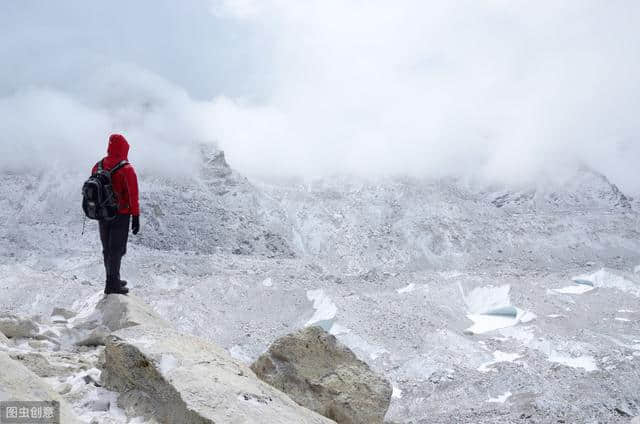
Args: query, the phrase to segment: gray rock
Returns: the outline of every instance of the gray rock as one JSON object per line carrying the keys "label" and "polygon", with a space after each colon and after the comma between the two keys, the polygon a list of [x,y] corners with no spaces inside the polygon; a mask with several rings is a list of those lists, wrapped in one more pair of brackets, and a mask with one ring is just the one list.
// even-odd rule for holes
{"label": "gray rock", "polygon": [[97,303],[93,317],[99,319],[98,323],[112,331],[143,324],[148,325],[168,325],[154,310],[136,297],[132,295],[122,296],[124,295],[106,295]]}
{"label": "gray rock", "polygon": [[19,317],[11,314],[0,316],[0,333],[3,333],[6,337],[11,338],[19,337],[30,338],[35,337],[39,332],[39,327],[33,320]]}
{"label": "gray rock", "polygon": [[275,341],[270,347],[251,367],[259,378],[288,394],[298,403],[340,423],[351,424],[382,424],[391,399],[392,388],[389,382],[372,371],[369,366],[357,358],[350,349],[320,327],[308,327],[295,333],[284,336]]}
{"label": "gray rock", "polygon": [[83,406],[85,409],[88,409],[92,411],[99,411],[104,412],[109,411],[110,407],[110,401],[107,399],[101,398],[97,398],[99,399],[91,399],[86,402]]}
{"label": "gray rock", "polygon": [[169,325],[153,309],[134,296],[112,295],[105,295],[100,297],[92,312],[85,314],[80,314],[70,320],[72,336],[75,344],[81,346],[89,346],[104,345],[106,336],[114,331],[133,326],[144,324],[150,326],[165,326]]}
{"label": "gray rock", "polygon": [[0,345],[7,345],[9,343],[9,339],[1,332],[0,333]]}
{"label": "gray rock", "polygon": [[72,389],[73,388],[71,384],[67,383],[64,383],[57,386],[56,390],[59,394],[64,395],[70,392]]}
{"label": "gray rock", "polygon": [[99,327],[92,329],[87,332],[83,332],[81,336],[76,339],[78,340],[74,343],[78,346],[101,346],[105,345],[106,341],[106,337],[110,334],[110,330],[106,327],[101,325]]}
{"label": "gray rock", "polygon": [[60,422],[67,424],[80,424],[81,422],[75,415],[66,401],[58,394],[43,380],[32,372],[19,362],[11,359],[6,353],[0,352],[0,387],[0,401],[16,400],[25,401],[57,401],[60,405]]}
{"label": "gray rock", "polygon": [[68,368],[64,366],[51,364],[42,354],[30,352],[31,353],[11,353],[10,356],[13,360],[21,362],[27,368],[40,377],[50,377],[63,375],[67,372]]}
{"label": "gray rock", "polygon": [[75,312],[64,308],[56,307],[52,310],[51,316],[60,316],[68,320],[69,319],[73,318],[77,314]]}
{"label": "gray rock", "polygon": [[168,325],[152,308],[141,301],[137,297],[130,295],[126,296],[118,295],[107,295],[96,305],[96,310],[102,312],[102,324],[112,331],[143,324],[148,325],[159,325],[164,326]]}
{"label": "gray rock", "polygon": [[117,403],[127,411],[135,410],[137,414],[149,416],[150,410],[158,421],[179,424],[225,423],[286,424],[292,423],[327,424],[331,421],[298,405],[287,396],[257,378],[247,366],[231,358],[225,351],[210,343],[198,338],[180,333],[168,327],[140,325],[117,331],[108,337],[105,352],[105,363],[102,379],[107,388],[121,393]]}

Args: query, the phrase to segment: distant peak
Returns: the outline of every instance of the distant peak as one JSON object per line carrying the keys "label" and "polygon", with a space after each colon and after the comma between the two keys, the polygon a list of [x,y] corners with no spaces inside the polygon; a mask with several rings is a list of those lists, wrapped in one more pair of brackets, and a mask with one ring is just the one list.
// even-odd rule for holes
{"label": "distant peak", "polygon": [[200,144],[200,152],[202,160],[202,172],[205,177],[227,177],[232,171],[226,160],[224,152],[213,145],[207,144]]}

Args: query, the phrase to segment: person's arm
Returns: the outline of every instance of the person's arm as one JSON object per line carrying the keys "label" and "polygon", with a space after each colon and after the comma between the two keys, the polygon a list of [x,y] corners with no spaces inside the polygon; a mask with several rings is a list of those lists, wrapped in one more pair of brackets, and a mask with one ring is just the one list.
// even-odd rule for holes
{"label": "person's arm", "polygon": [[125,179],[126,186],[129,200],[129,206],[132,217],[132,231],[134,235],[138,233],[139,229],[139,216],[140,212],[139,207],[139,196],[138,183],[137,176],[133,167],[131,166],[127,166],[122,170],[126,170]]}

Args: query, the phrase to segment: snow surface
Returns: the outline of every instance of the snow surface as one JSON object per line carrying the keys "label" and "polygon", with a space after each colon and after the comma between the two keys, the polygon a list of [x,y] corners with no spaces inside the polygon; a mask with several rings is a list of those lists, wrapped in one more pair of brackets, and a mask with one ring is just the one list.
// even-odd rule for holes
{"label": "snow surface", "polygon": [[572,278],[576,282],[582,284],[590,285],[596,287],[615,289],[632,294],[637,297],[640,297],[640,282],[629,279],[612,270],[603,268],[592,274],[585,274]]}
{"label": "snow surface", "polygon": [[337,307],[321,288],[307,291],[307,299],[313,302],[313,307],[315,311],[312,317],[307,321],[306,326],[316,325],[325,328],[325,330],[329,331],[332,325],[337,312]]}
{"label": "snow surface", "polygon": [[552,350],[549,354],[549,361],[562,364],[573,368],[581,368],[589,372],[598,370],[595,360],[593,356],[587,355],[583,355],[575,357]]}
{"label": "snow surface", "polygon": [[402,397],[402,391],[397,385],[393,384],[392,387],[392,398],[397,399],[401,399]]}
{"label": "snow surface", "polygon": [[410,284],[406,286],[396,290],[397,292],[397,293],[401,294],[408,293],[414,291],[416,287],[414,283],[410,283]]}
{"label": "snow surface", "polygon": [[552,293],[565,294],[574,294],[578,295],[586,293],[594,289],[594,287],[590,285],[582,284],[577,284],[573,285],[551,290]]}
{"label": "snow surface", "polygon": [[502,362],[513,362],[522,357],[519,353],[509,353],[498,351],[493,352],[493,360],[482,364],[477,370],[481,372],[485,372],[496,371],[495,369],[490,366]]}
{"label": "snow surface", "polygon": [[490,398],[486,401],[488,402],[493,403],[503,403],[509,398],[513,395],[512,394],[510,391],[508,391],[503,394],[498,396],[495,398]]}
{"label": "snow surface", "polygon": [[474,288],[466,297],[462,292],[463,298],[470,313],[466,315],[474,324],[464,331],[470,334],[481,334],[527,322],[535,319],[535,314],[523,310],[512,306],[509,296],[510,288],[509,284],[497,287],[491,286]]}
{"label": "snow surface", "polygon": [[172,355],[168,354],[163,354],[160,359],[159,368],[162,374],[166,376],[166,375],[179,366],[178,360]]}

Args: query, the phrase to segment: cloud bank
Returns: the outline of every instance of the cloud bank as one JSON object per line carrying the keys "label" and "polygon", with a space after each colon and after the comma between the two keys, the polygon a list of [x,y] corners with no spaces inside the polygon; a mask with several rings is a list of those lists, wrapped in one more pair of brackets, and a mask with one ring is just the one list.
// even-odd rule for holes
{"label": "cloud bank", "polygon": [[134,159],[150,172],[163,172],[176,157],[188,170],[194,162],[192,143],[218,143],[236,169],[255,176],[312,176],[344,172],[366,175],[397,174],[431,177],[452,175],[506,182],[524,182],[544,176],[564,175],[582,164],[595,168],[631,192],[640,192],[636,169],[640,155],[640,124],[635,116],[640,107],[640,38],[635,24],[640,20],[640,4],[626,1],[577,0],[528,2],[497,0],[450,2],[446,1],[228,0],[170,2],[136,1],[134,7],[123,1],[91,7],[69,0],[56,9],[31,0],[2,6],[0,49],[9,64],[0,74],[0,168],[17,167],[34,160],[83,163],[102,151],[108,131],[122,131],[132,139]]}

